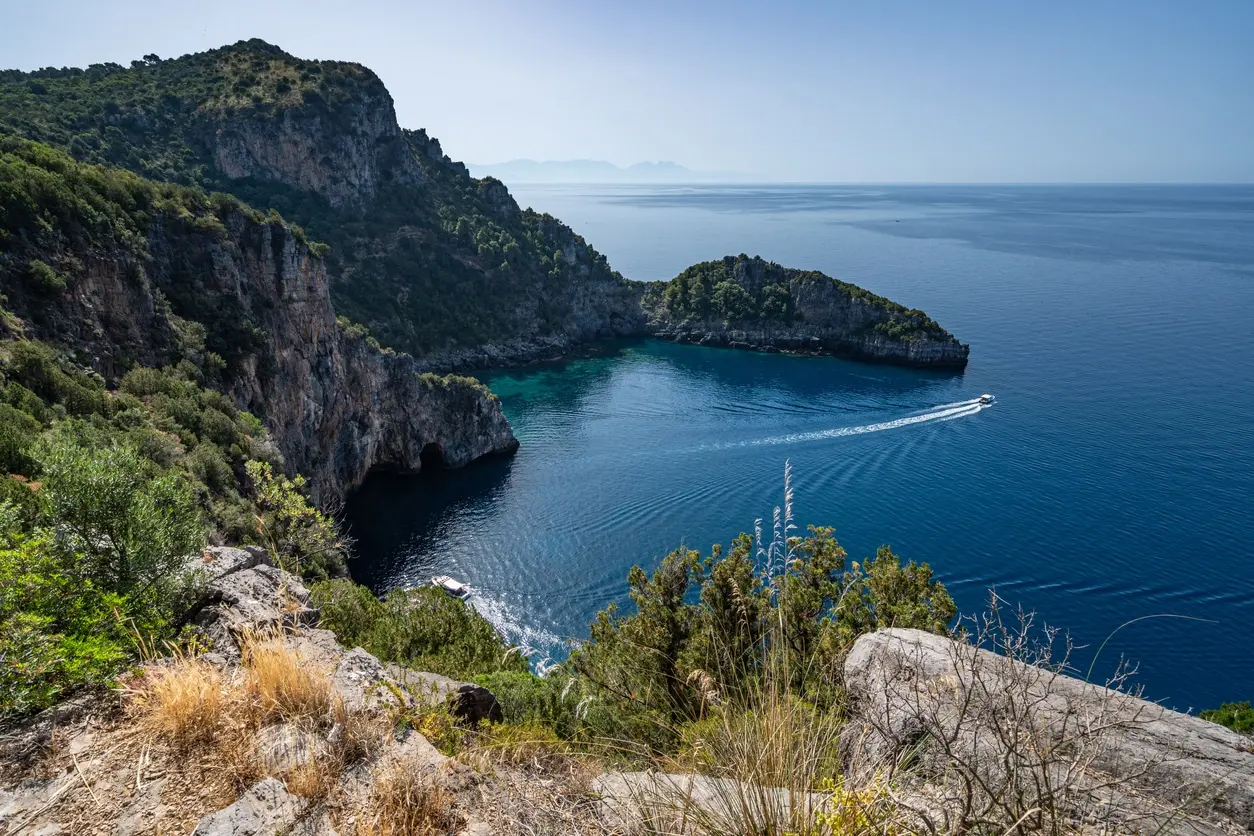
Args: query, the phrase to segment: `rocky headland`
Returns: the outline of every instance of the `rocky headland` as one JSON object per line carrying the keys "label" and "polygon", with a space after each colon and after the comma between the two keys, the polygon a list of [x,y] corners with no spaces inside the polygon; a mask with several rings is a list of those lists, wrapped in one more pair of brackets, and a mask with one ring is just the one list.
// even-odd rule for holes
{"label": "rocky headland", "polygon": [[652,336],[677,342],[760,350],[831,355],[865,361],[929,368],[962,369],[967,363],[970,349],[923,312],[905,307],[853,285],[816,272],[787,268],[760,258],[742,255],[694,265],[669,282],[650,284],[642,300],[648,316],[647,330]]}

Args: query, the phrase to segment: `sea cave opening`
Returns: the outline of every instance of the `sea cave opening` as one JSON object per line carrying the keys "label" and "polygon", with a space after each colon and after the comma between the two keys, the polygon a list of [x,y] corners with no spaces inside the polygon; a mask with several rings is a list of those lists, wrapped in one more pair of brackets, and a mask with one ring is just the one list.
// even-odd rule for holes
{"label": "sea cave opening", "polygon": [[425,445],[421,450],[419,455],[421,470],[424,471],[440,469],[446,469],[447,465],[442,446],[438,443],[432,442]]}

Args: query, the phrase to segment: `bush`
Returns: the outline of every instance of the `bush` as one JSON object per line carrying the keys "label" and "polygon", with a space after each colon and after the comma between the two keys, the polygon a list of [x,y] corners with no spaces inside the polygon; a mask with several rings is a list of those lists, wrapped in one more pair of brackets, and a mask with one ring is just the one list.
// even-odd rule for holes
{"label": "bush", "polygon": [[132,608],[146,608],[165,615],[177,593],[186,556],[198,550],[204,542],[204,529],[191,492],[179,475],[159,472],[132,447],[93,448],[80,443],[69,430],[54,434],[40,444],[35,454],[42,470],[49,515],[70,532],[63,548],[73,563],[73,572],[105,592],[129,597]]}
{"label": "bush", "polygon": [[16,473],[29,476],[33,474],[34,462],[27,453],[41,430],[40,422],[30,415],[4,403],[0,403],[0,473]]}
{"label": "bush", "polygon": [[1249,701],[1233,703],[1224,703],[1217,709],[1204,710],[1200,714],[1201,718],[1226,726],[1241,734],[1254,734],[1254,709]]}
{"label": "bush", "polygon": [[312,589],[315,603],[320,608],[322,625],[333,630],[345,646],[360,646],[382,659],[424,671],[429,671],[460,679],[497,671],[528,672],[528,661],[509,650],[491,624],[468,605],[432,587],[409,590],[393,590],[382,602],[366,589],[346,580],[334,580],[315,584]]}
{"label": "bush", "polygon": [[73,564],[49,538],[43,536],[15,539],[11,531],[0,549],[0,718],[43,709],[77,688],[108,681],[132,649],[131,630],[152,626],[147,620],[128,621],[131,611],[126,598],[103,590],[74,572]]}
{"label": "bush", "polygon": [[319,579],[344,575],[348,543],[335,521],[308,503],[302,492],[305,484],[304,478],[298,474],[293,480],[276,471],[268,462],[250,461],[245,465],[260,516],[259,527],[263,538],[283,568],[308,578]]}
{"label": "bush", "polygon": [[68,288],[68,280],[53,268],[41,260],[32,260],[28,266],[28,275],[34,290],[41,295],[54,296],[63,294]]}

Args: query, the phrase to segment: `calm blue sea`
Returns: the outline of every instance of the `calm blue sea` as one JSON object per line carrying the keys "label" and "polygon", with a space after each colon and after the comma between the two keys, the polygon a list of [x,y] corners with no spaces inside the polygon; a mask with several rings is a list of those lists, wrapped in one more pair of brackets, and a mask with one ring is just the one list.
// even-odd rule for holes
{"label": "calm blue sea", "polygon": [[[821,358],[798,358],[648,342],[614,347],[601,356],[489,377],[522,444],[517,456],[427,477],[374,479],[350,504],[349,518],[361,552],[352,573],[379,591],[449,572],[477,588],[476,604],[513,638],[560,656],[563,638],[582,637],[597,610],[624,597],[626,571],[635,562],[649,567],[680,543],[705,550],[766,518],[781,500],[785,460],[792,462],[797,523],[831,525],[855,560],[887,542],[902,556],[930,562],[966,612],[980,611],[990,591],[1071,632],[1084,668],[1095,647],[1123,622],[1160,613],[1191,617],[1140,620],[1115,633],[1097,665],[1105,673],[1123,656],[1135,661],[1148,696],[1180,709],[1254,697],[1254,187],[1164,186],[789,186],[750,187],[531,187],[518,191],[519,202],[565,219],[632,279],[667,279],[693,262],[746,251],[794,267],[818,269],[928,312],[973,348],[966,373],[928,373]],[[999,399],[987,410],[963,405],[985,391]]]}

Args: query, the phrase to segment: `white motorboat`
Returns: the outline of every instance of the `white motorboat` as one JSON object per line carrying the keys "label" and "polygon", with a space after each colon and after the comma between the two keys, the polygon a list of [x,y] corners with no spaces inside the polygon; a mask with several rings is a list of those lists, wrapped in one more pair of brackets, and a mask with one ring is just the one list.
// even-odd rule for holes
{"label": "white motorboat", "polygon": [[443,589],[447,594],[460,599],[466,598],[470,593],[470,588],[464,584],[451,577],[443,575],[438,575],[431,578],[432,585]]}
{"label": "white motorboat", "polygon": [[989,394],[982,394],[978,400],[981,405],[990,405],[994,403],[995,399],[993,395]]}

